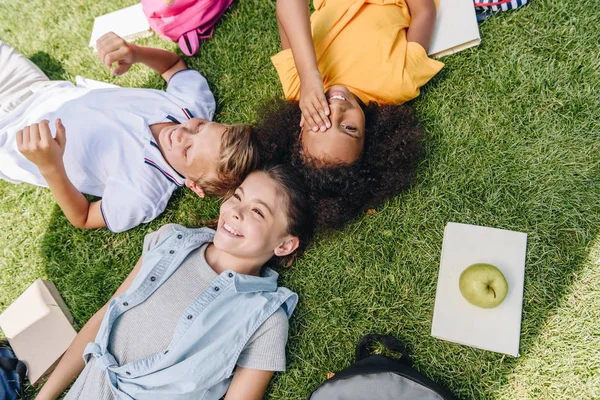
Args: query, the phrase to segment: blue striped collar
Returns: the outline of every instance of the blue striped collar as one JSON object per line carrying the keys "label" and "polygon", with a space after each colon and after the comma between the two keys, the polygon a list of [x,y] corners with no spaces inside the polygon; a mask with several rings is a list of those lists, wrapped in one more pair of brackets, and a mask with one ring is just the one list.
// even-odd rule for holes
{"label": "blue striped collar", "polygon": [[[169,181],[179,187],[183,187],[185,184],[185,177],[182,176],[166,162],[162,154],[151,133],[150,132],[147,138],[149,145],[145,146],[144,163],[156,169]],[[172,122],[180,125],[180,121],[184,118],[190,119],[195,117],[189,109],[184,107],[185,108],[181,108],[181,114],[176,116],[169,114],[167,114],[163,122]]]}
{"label": "blue striped collar", "polygon": [[[156,162],[157,158],[152,159],[147,157],[144,158],[144,163],[154,168],[160,172],[164,177],[172,183],[179,187],[183,187],[185,184],[185,178],[183,177],[176,171],[166,163],[162,157],[161,158],[162,163]],[[156,146],[156,143],[151,142],[152,145]],[[168,165],[167,169],[164,164]]]}

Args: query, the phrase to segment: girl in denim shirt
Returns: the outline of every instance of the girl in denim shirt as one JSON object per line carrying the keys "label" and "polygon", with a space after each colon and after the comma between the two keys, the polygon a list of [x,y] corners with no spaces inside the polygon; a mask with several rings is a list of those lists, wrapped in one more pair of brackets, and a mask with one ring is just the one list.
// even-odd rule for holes
{"label": "girl in denim shirt", "polygon": [[297,302],[297,295],[285,288],[277,287],[277,273],[267,266],[274,262],[288,266],[310,243],[313,233],[313,219],[302,183],[289,169],[279,166],[251,173],[230,198],[222,204],[216,228],[189,229],[176,225],[167,225],[146,237],[143,254],[133,270],[108,303],[88,321],[79,333],[38,395],[37,399],[56,399],[79,374],[65,399],[219,399],[226,394],[226,399],[261,399],[274,372],[285,370],[285,344],[287,340],[288,320]]}

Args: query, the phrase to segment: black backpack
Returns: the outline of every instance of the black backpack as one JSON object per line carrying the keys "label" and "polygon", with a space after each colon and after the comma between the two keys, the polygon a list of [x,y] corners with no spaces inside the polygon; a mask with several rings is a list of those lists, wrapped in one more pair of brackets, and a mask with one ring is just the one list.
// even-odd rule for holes
{"label": "black backpack", "polygon": [[[308,400],[420,400],[452,400],[456,399],[451,393],[416,370],[412,365],[405,346],[393,336],[372,334],[362,338],[356,348],[356,362],[350,366],[337,373],[325,382],[309,395]],[[401,359],[395,359],[382,355],[376,355],[370,354],[368,347],[376,342],[381,343],[386,349],[402,353]]]}

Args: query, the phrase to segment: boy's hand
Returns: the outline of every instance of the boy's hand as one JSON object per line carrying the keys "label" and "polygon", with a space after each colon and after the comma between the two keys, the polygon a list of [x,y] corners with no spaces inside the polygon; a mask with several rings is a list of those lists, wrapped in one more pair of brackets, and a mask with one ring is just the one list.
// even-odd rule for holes
{"label": "boy's hand", "polygon": [[98,51],[98,55],[102,63],[111,68],[114,63],[118,63],[117,67],[111,70],[111,74],[116,75],[121,75],[127,72],[136,61],[136,46],[129,43],[113,32],[108,32],[97,40],[96,45]]}
{"label": "boy's hand", "polygon": [[42,175],[52,172],[58,167],[63,167],[63,157],[66,144],[66,131],[60,119],[57,119],[55,123],[56,129],[56,138],[53,138],[49,127],[49,121],[43,120],[39,123],[28,126],[18,132],[16,137],[18,150],[30,161],[36,165]]}
{"label": "boy's hand", "polygon": [[301,128],[306,123],[311,130],[315,131],[324,131],[332,126],[328,117],[330,113],[328,103],[325,95],[321,74],[317,71],[312,76],[301,79],[300,96],[299,106],[302,112],[302,116],[300,124]]}

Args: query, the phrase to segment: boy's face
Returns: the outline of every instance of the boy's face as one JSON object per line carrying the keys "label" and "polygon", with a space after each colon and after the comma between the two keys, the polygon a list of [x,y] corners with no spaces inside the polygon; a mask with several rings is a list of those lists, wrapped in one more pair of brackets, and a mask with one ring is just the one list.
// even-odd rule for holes
{"label": "boy's face", "polygon": [[164,158],[176,171],[187,179],[197,181],[200,177],[209,178],[216,174],[215,168],[220,152],[221,137],[227,128],[220,124],[200,118],[192,118],[184,123],[168,125],[160,130],[156,138],[158,146]]}

